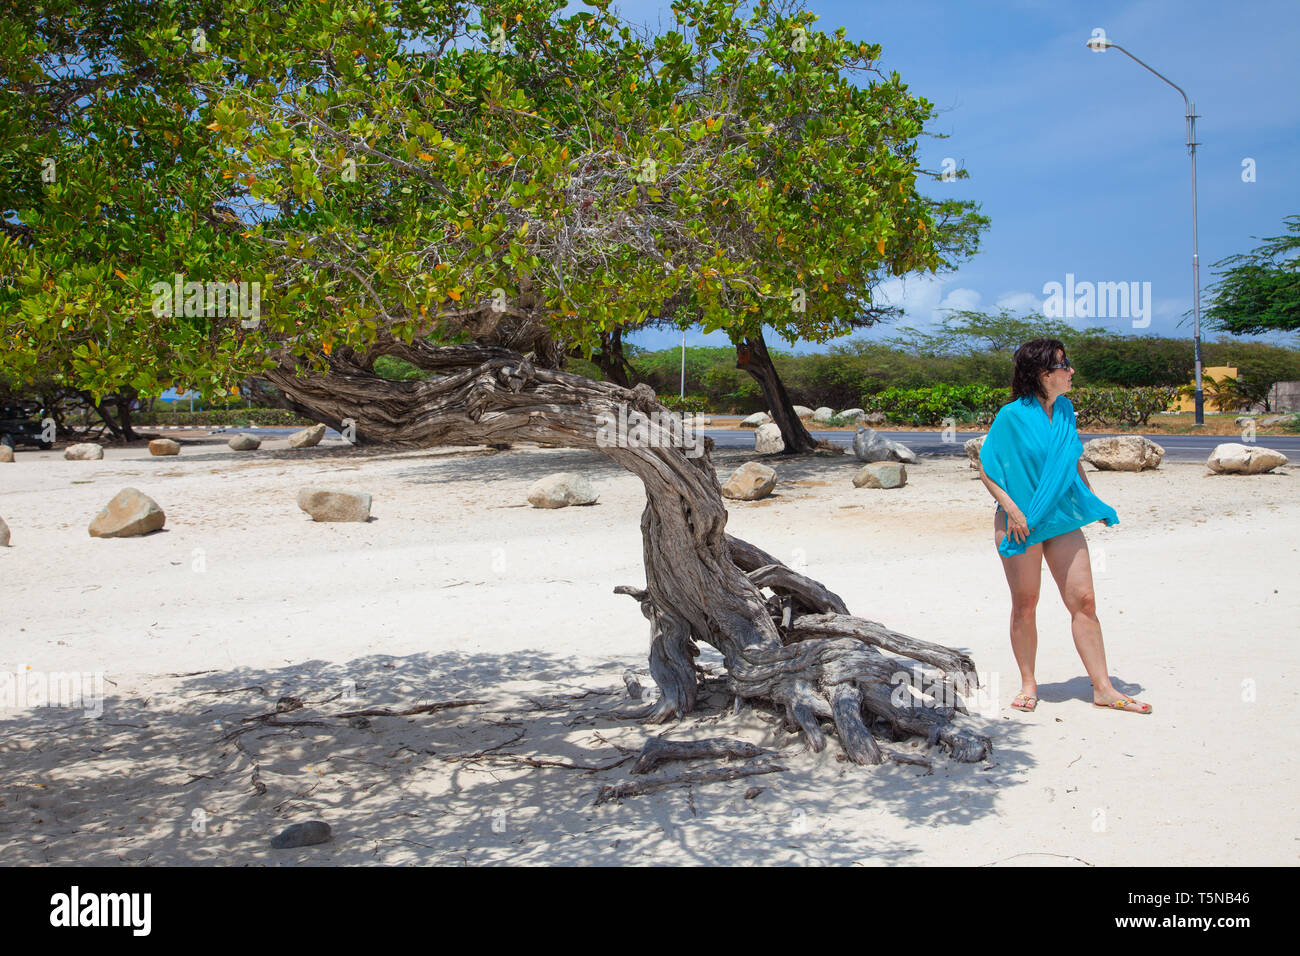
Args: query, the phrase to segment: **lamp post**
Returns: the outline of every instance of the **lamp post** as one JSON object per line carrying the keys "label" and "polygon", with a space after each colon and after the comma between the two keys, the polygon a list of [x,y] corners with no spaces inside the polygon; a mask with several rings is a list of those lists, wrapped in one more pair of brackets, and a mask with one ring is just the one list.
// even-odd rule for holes
{"label": "lamp post", "polygon": [[680,398],[684,400],[685,365],[686,339],[686,333],[683,329],[682,336],[681,376]]}
{"label": "lamp post", "polygon": [[1201,338],[1200,331],[1200,305],[1197,206],[1196,148],[1195,133],[1196,116],[1194,105],[1180,87],[1120,46],[1102,37],[1094,36],[1085,44],[1095,52],[1103,52],[1108,49],[1117,49],[1178,91],[1184,98],[1187,129],[1187,141],[1192,167],[1192,206],[1193,254],[1192,258],[1194,294],[1195,423],[1202,426],[1204,416],[1203,407]]}

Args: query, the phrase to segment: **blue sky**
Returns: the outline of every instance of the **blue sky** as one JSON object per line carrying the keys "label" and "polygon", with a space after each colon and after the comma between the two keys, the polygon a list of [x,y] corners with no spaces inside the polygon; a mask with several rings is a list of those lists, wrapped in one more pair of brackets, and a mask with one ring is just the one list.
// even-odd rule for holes
{"label": "blue sky", "polygon": [[[922,164],[937,170],[949,156],[971,176],[951,183],[926,182],[925,192],[974,199],[992,221],[977,257],[938,280],[911,276],[881,288],[908,313],[901,321],[855,334],[873,340],[895,334],[901,325],[929,328],[950,308],[1041,310],[1047,282],[1150,282],[1151,326],[1135,331],[1129,318],[1076,320],[1077,326],[1101,325],[1119,332],[1187,337],[1192,337],[1191,243],[1191,176],[1182,99],[1177,92],[1117,50],[1094,54],[1084,45],[1096,28],[1184,88],[1197,107],[1201,290],[1213,283],[1212,263],[1258,244],[1250,237],[1279,235],[1284,216],[1300,213],[1300,9],[1297,0],[1072,2],[1022,0],[906,3],[874,1],[807,0],[823,31],[846,27],[849,39],[883,44],[882,72],[895,71],[941,112],[930,128],[950,138],[921,140]],[[616,0],[614,5],[628,20],[671,23],[670,5],[652,0]],[[629,340],[648,349],[680,344],[680,334],[649,331]],[[726,335],[691,332],[687,344],[727,345]],[[1254,159],[1255,182],[1242,181],[1245,159]],[[1296,335],[1263,338],[1294,346]],[[769,345],[791,348],[771,335]],[[825,348],[800,344],[795,352]]]}

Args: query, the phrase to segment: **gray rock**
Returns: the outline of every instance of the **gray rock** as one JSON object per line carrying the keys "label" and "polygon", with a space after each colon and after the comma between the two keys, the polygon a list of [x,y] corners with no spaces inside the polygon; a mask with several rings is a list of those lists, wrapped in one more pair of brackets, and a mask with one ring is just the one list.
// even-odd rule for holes
{"label": "gray rock", "polygon": [[64,454],[66,460],[80,461],[89,460],[102,460],[104,456],[102,446],[94,443],[80,443],[68,446]]}
{"label": "gray rock", "polygon": [[1269,427],[1289,420],[1292,417],[1288,415],[1268,415],[1258,421],[1258,427]]}
{"label": "gray rock", "polygon": [[766,412],[756,412],[743,419],[740,423],[740,427],[752,427],[756,428],[772,421],[771,416]]}
{"label": "gray rock", "polygon": [[288,439],[289,447],[294,448],[305,448],[317,446],[324,436],[327,427],[322,424],[318,424],[292,434]]}
{"label": "gray rock", "polygon": [[0,517],[0,547],[8,547],[10,542],[10,531],[4,520]]}
{"label": "gray rock", "polygon": [[783,452],[785,447],[779,426],[773,422],[769,422],[758,427],[755,433],[755,452],[762,454],[771,454]]}
{"label": "gray rock", "polygon": [[1163,458],[1165,448],[1141,435],[1122,435],[1094,439],[1084,443],[1082,458],[1100,470],[1125,471],[1138,472],[1147,469],[1158,468]]}
{"label": "gray rock", "polygon": [[758,500],[771,494],[776,482],[776,473],[771,467],[754,461],[750,461],[737,468],[722,485],[721,490],[724,497],[739,500]]}
{"label": "gray rock", "polygon": [[569,472],[561,472],[542,477],[528,489],[527,499],[533,507],[551,509],[560,508],[572,505],[590,505],[595,503],[598,497],[588,480],[578,474]]}
{"label": "gray rock", "polygon": [[330,826],[322,821],[310,821],[291,825],[270,841],[271,847],[277,849],[296,848],[321,844],[332,840],[332,834]]}
{"label": "gray rock", "polygon": [[181,447],[178,442],[171,439],[164,438],[156,439],[150,441],[148,446],[150,454],[154,456],[174,456],[179,455]]}
{"label": "gray rock", "polygon": [[237,451],[249,451],[258,449],[261,443],[260,439],[253,435],[240,433],[228,439],[227,443],[230,448]]}
{"label": "gray rock", "polygon": [[863,409],[854,407],[842,410],[837,413],[837,417],[848,420],[855,423],[860,419],[864,418],[866,414]]}
{"label": "gray rock", "polygon": [[879,461],[865,464],[852,479],[855,487],[878,488],[885,489],[903,487],[906,483],[907,478],[905,466],[898,462]]}
{"label": "gray rock", "polygon": [[980,450],[986,436],[980,436],[964,442],[964,448],[968,458],[970,467],[976,469],[980,469],[979,458]]}
{"label": "gray rock", "polygon": [[1236,443],[1225,443],[1217,446],[1211,454],[1207,462],[1208,467],[1217,474],[1259,474],[1288,463],[1286,456],[1277,451],[1259,446]]}
{"label": "gray rock", "polygon": [[859,427],[853,441],[854,453],[863,462],[890,461],[900,461],[906,463],[911,463],[917,460],[915,453],[905,445],[882,437],[871,428]]}
{"label": "gray rock", "polygon": [[311,515],[312,519],[319,522],[364,522],[369,519],[373,496],[367,493],[360,493],[314,488],[302,488],[298,494],[297,503],[301,509]]}
{"label": "gray rock", "polygon": [[0,463],[10,463],[14,461],[14,450],[9,446],[4,444],[0,444]]}
{"label": "gray rock", "polygon": [[864,414],[862,421],[865,425],[872,426],[883,425],[887,423],[887,417],[885,413],[877,411]]}
{"label": "gray rock", "polygon": [[89,526],[89,536],[103,538],[118,538],[144,535],[162,529],[165,524],[165,513],[153,499],[134,488],[126,488],[119,492],[92,520]]}
{"label": "gray rock", "polygon": [[1255,416],[1246,415],[1235,417],[1234,424],[1238,427],[1244,427],[1248,422],[1255,421],[1258,425],[1258,422]]}
{"label": "gray rock", "polygon": [[806,406],[798,405],[794,405],[793,410],[797,417],[801,419],[812,417],[814,413],[813,409]]}
{"label": "gray rock", "polygon": [[823,406],[816,409],[813,413],[812,417],[814,422],[828,422],[835,414],[834,410],[828,407]]}

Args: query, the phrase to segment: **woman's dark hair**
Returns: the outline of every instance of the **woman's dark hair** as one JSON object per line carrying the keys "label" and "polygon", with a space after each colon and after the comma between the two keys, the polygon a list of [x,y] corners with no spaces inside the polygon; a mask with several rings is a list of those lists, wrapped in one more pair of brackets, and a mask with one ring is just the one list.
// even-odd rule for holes
{"label": "woman's dark hair", "polygon": [[1045,399],[1047,397],[1039,377],[1041,373],[1049,371],[1050,366],[1057,364],[1057,354],[1065,356],[1065,346],[1061,341],[1049,338],[1041,338],[1028,341],[1020,346],[1013,355],[1014,368],[1011,386],[1011,396],[1013,400],[1034,396]]}

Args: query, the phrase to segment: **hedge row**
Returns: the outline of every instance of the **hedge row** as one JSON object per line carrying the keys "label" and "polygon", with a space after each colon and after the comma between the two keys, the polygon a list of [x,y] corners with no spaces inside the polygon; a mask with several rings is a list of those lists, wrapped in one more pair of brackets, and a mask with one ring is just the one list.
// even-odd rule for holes
{"label": "hedge row", "polygon": [[136,418],[143,428],[152,425],[193,426],[225,426],[244,427],[309,426],[316,423],[291,410],[272,408],[232,408],[197,411],[155,411],[137,413]]}
{"label": "hedge row", "polygon": [[[890,388],[872,396],[863,396],[863,409],[884,412],[889,423],[917,426],[941,426],[948,418],[958,425],[988,426],[1000,408],[1010,400],[1010,389],[978,385],[938,385],[926,388],[904,389]],[[1143,425],[1153,413],[1166,411],[1176,398],[1177,389],[1170,387],[1140,387],[1136,388],[1081,388],[1072,390],[1068,396],[1075,409],[1077,425]]]}

